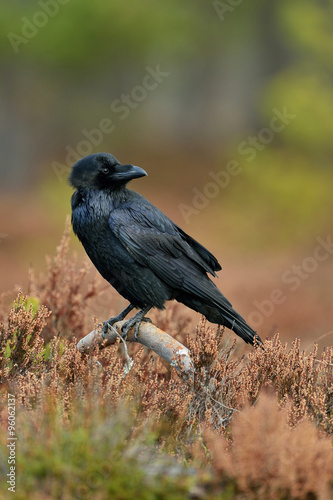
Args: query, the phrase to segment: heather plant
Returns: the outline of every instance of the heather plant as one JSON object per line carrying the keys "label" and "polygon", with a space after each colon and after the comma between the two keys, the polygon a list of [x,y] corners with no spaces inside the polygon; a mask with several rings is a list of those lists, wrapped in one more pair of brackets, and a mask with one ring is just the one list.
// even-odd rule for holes
{"label": "heather plant", "polygon": [[81,265],[78,265],[76,254],[69,254],[70,219],[67,218],[63,236],[54,257],[46,256],[47,270],[45,274],[37,277],[31,268],[30,273],[30,281],[28,293],[31,297],[37,297],[41,304],[47,307],[52,313],[43,332],[43,338],[48,341],[57,335],[66,338],[81,337],[92,325],[88,306],[90,301],[100,297],[104,286],[102,278],[96,272],[92,272],[92,266],[86,257]]}
{"label": "heather plant", "polygon": [[227,485],[232,489],[234,498],[245,498],[250,500],[303,499],[312,498],[330,500],[333,492],[333,456],[331,439],[327,436],[319,434],[318,430],[306,417],[294,428],[289,425],[289,412],[287,407],[279,409],[273,394],[262,393],[255,406],[246,405],[243,410],[235,415],[232,424],[232,439],[229,443],[220,435],[208,429],[204,432],[206,445],[215,473],[216,490],[223,490]]}
{"label": "heather plant", "polygon": [[37,307],[30,303],[20,292],[8,316],[6,323],[0,324],[0,383],[5,380],[13,378],[15,374],[24,374],[29,370],[36,372],[41,372],[43,365],[43,341],[41,335],[50,313],[45,306]]}
{"label": "heather plant", "polygon": [[[289,346],[281,344],[277,335],[264,343],[264,350],[240,346],[219,328],[211,328],[203,318],[194,332],[190,330],[190,321],[179,304],[172,304],[164,311],[152,312],[153,321],[189,348],[195,369],[193,379],[181,378],[174,369],[149,350],[138,345],[127,346],[135,364],[124,378],[124,353],[122,343],[100,350],[96,348],[89,356],[78,352],[77,343],[93,326],[91,307],[98,303],[104,286],[94,278],[91,285],[86,282],[89,276],[87,264],[80,266],[69,254],[67,229],[55,257],[50,258],[46,276],[32,277],[27,297],[21,291],[7,312],[8,296],[3,297],[0,331],[0,399],[1,433],[0,473],[5,477],[8,467],[6,459],[7,413],[7,393],[16,395],[19,477],[17,498],[28,499],[75,498],[145,498],[303,499],[314,498],[326,500],[332,497],[333,460],[332,453],[333,348],[328,346],[319,356],[315,345],[310,353],[303,352],[297,339]],[[2,497],[7,493],[6,483],[1,481],[0,489]]]}
{"label": "heather plant", "polygon": [[265,343],[265,350],[257,350],[249,354],[249,362],[244,377],[244,389],[252,401],[256,400],[263,386],[273,387],[281,407],[290,402],[289,413],[290,422],[295,424],[307,415],[315,424],[328,433],[333,433],[333,347],[326,347],[318,359],[317,344],[313,345],[313,350],[308,354],[300,350],[300,342],[298,338],[294,340],[290,349],[286,348],[288,344],[282,345],[277,334],[273,339]]}

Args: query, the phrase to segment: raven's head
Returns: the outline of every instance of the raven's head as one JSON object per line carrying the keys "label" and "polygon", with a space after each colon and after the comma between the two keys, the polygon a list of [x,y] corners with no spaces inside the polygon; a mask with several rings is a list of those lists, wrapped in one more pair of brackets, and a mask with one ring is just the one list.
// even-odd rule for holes
{"label": "raven's head", "polygon": [[122,165],[113,155],[106,153],[99,153],[89,155],[77,161],[73,166],[68,181],[75,189],[102,189],[109,190],[118,189],[126,184],[133,179],[148,175],[142,168],[129,164]]}

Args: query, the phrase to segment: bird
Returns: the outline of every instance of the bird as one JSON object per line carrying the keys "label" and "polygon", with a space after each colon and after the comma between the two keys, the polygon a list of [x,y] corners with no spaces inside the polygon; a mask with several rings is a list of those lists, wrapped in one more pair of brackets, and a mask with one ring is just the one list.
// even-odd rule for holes
{"label": "bird", "polygon": [[102,152],[82,157],[72,167],[68,179],[69,183],[75,190],[71,198],[72,228],[98,272],[129,302],[128,306],[116,316],[103,323],[103,332],[118,321],[124,320],[133,309],[140,309],[135,315],[123,323],[122,330],[124,338],[133,326],[136,338],[140,323],[150,319],[145,316],[153,308],[164,309],[167,301],[176,300],[206,317],[209,322],[227,327],[246,342],[255,346],[262,343],[259,336],[232,306],[208,275],[216,277],[216,272],[222,269],[217,259],[203,246],[190,236],[161,211],[140,194],[127,188],[128,182],[149,175],[143,168],[130,164],[122,164],[111,154]]}

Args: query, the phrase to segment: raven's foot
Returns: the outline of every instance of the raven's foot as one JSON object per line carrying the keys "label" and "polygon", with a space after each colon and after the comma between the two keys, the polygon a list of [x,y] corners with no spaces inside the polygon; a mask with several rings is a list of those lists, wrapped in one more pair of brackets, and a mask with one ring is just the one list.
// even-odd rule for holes
{"label": "raven's foot", "polygon": [[116,316],[111,318],[105,322],[103,322],[102,331],[102,336],[104,339],[108,332],[109,328],[113,326],[116,322],[121,321],[134,309],[134,306],[130,303],[123,311]]}
{"label": "raven's foot", "polygon": [[148,313],[151,308],[152,307],[146,307],[141,310],[134,316],[125,322],[122,326],[122,336],[125,340],[128,334],[128,333],[133,326],[134,326],[134,337],[136,341],[138,338],[139,329],[141,322],[151,322],[150,318],[146,318],[144,314]]}

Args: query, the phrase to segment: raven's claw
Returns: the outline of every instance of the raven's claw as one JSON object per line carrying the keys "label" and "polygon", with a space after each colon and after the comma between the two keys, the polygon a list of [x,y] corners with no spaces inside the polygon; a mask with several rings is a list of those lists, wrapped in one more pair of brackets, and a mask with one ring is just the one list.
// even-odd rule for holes
{"label": "raven's claw", "polygon": [[135,308],[132,304],[129,304],[123,311],[116,316],[111,318],[105,322],[103,322],[102,331],[102,337],[105,339],[109,329],[109,326],[113,326],[116,322],[121,321]]}
{"label": "raven's claw", "polygon": [[136,341],[138,338],[139,329],[141,322],[151,322],[150,318],[146,318],[145,315],[151,308],[152,307],[146,307],[141,310],[134,316],[128,320],[123,324],[121,329],[122,331],[122,336],[125,340],[128,334],[128,333],[134,325],[134,337]]}

